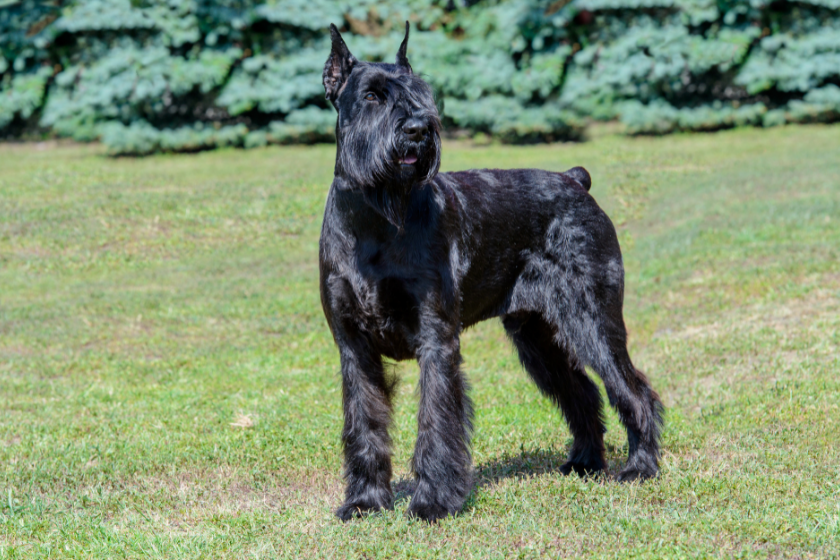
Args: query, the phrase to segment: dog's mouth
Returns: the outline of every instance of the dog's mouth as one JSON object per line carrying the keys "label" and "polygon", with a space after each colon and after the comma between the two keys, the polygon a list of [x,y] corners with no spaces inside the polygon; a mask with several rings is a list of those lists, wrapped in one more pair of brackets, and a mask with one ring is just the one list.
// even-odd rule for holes
{"label": "dog's mouth", "polygon": [[406,154],[399,157],[398,162],[401,166],[409,166],[413,165],[418,161],[418,157],[416,152],[412,151],[408,151]]}

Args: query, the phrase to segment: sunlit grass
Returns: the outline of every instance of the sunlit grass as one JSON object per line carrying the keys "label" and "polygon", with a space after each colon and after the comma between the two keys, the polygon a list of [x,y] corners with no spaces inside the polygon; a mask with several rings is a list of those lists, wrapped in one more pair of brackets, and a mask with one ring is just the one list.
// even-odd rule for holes
{"label": "sunlit grass", "polygon": [[[667,406],[661,478],[641,486],[565,478],[558,474],[570,436],[559,415],[528,381],[496,321],[465,332],[462,347],[476,407],[474,454],[478,483],[462,515],[432,527],[403,518],[410,491],[408,465],[415,435],[417,366],[403,363],[394,421],[396,510],[345,525],[331,514],[342,499],[338,357],[322,315],[317,287],[317,242],[323,205],[332,173],[333,145],[110,160],[98,146],[0,145],[0,558],[172,557],[183,558],[369,557],[830,557],[840,555],[840,170],[839,127],[789,127],[660,138],[600,137],[588,143],[527,147],[446,145],[443,168],[494,167],[587,168],[593,176],[592,193],[618,226],[627,268],[625,312],[634,360],[646,372]],[[612,411],[607,436],[610,468],[618,468],[626,454],[626,439]]]}

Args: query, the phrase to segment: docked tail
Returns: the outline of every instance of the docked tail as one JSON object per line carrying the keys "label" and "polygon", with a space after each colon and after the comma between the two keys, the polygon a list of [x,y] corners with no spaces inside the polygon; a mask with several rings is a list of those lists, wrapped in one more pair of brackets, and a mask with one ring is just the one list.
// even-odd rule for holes
{"label": "docked tail", "polygon": [[570,169],[563,173],[572,178],[576,181],[587,191],[589,191],[591,186],[591,178],[588,172],[582,167],[578,166]]}

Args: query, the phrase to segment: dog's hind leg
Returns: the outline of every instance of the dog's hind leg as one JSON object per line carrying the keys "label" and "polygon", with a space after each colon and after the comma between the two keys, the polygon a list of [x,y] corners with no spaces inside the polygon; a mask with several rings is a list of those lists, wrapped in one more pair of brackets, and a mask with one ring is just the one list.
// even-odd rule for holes
{"label": "dog's hind leg", "polygon": [[394,383],[386,377],[380,355],[371,350],[362,336],[345,336],[339,343],[341,361],[344,416],[344,427],[342,435],[345,457],[346,500],[336,513],[344,521],[363,514],[393,507],[393,499],[391,487],[391,442],[387,431],[391,416],[391,397]]}
{"label": "dog's hind leg", "polygon": [[604,428],[601,397],[598,388],[589,378],[578,361],[555,341],[555,330],[536,313],[518,313],[503,317],[503,325],[518,351],[521,363],[541,391],[560,407],[574,438],[568,460],[560,469],[565,475],[573,471],[579,475],[592,474],[602,471],[605,467],[603,438]]}
{"label": "dog's hind leg", "polygon": [[629,460],[617,476],[619,480],[646,479],[658,474],[659,442],[663,408],[658,396],[642,373],[634,367],[627,350],[627,333],[623,318],[624,272],[620,249],[614,228],[606,215],[587,199],[581,199],[580,205],[566,211],[551,224],[546,235],[546,251],[544,255],[535,255],[522,277],[528,280],[517,287],[518,305],[538,310],[555,329],[556,340],[560,346],[567,349],[585,366],[590,366],[603,381],[609,402],[616,410],[628,433]]}
{"label": "dog's hind leg", "polygon": [[596,371],[604,383],[610,404],[616,409],[627,431],[629,452],[627,463],[617,476],[620,481],[651,478],[658,474],[659,438],[662,422],[663,407],[657,393],[653,390],[644,374],[635,368],[630,359],[626,345],[626,332],[621,313],[620,294],[612,294],[620,297],[585,298],[600,310],[593,315],[584,311],[568,320],[563,337],[571,339],[571,344],[579,358]]}
{"label": "dog's hind leg", "polygon": [[592,366],[604,381],[610,403],[614,406],[627,430],[629,451],[627,463],[617,475],[618,481],[626,481],[651,478],[658,475],[659,439],[662,422],[663,407],[657,394],[650,386],[644,374],[633,366],[624,344],[616,341],[611,342],[604,340]]}

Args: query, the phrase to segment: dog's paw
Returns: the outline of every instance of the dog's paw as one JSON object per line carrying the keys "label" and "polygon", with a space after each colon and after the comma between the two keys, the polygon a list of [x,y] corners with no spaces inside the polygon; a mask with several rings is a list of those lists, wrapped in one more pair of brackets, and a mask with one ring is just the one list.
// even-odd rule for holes
{"label": "dog's paw", "polygon": [[615,477],[617,481],[622,482],[642,481],[654,478],[658,475],[659,469],[657,458],[655,453],[640,450],[628,457],[628,461]]}
{"label": "dog's paw", "polygon": [[647,466],[643,467],[636,465],[626,465],[616,476],[616,480],[620,482],[630,482],[637,481],[641,482],[650,479],[655,478],[658,474],[658,469]]}
{"label": "dog's paw", "polygon": [[385,509],[392,509],[392,507],[361,501],[352,500],[344,503],[336,512],[336,516],[343,521],[348,521],[355,518],[364,517],[381,511]]}
{"label": "dog's paw", "polygon": [[430,523],[434,523],[450,515],[454,515],[457,511],[451,511],[447,508],[438,504],[416,504],[413,499],[406,513],[407,517],[420,519]]}
{"label": "dog's paw", "polygon": [[562,465],[559,470],[564,475],[569,475],[574,473],[582,478],[595,477],[599,476],[600,474],[604,472],[604,466],[600,464],[585,464],[572,461],[568,461]]}

